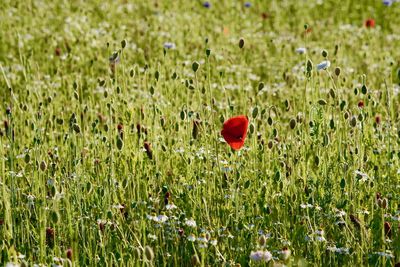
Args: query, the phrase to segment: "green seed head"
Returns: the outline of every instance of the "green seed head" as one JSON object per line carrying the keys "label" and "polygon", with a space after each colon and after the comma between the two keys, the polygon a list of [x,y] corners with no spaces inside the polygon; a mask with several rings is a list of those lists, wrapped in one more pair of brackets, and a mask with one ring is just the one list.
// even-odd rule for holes
{"label": "green seed head", "polygon": [[194,61],[192,65],[192,69],[194,72],[198,72],[197,71],[200,65],[196,60],[195,63]]}
{"label": "green seed head", "polygon": [[41,161],[40,166],[41,171],[46,171],[47,167],[47,165],[45,161]]}
{"label": "green seed head", "polygon": [[149,246],[146,246],[144,250],[144,252],[146,260],[151,261],[153,261],[154,257],[154,253],[153,249]]}
{"label": "green seed head", "polygon": [[335,71],[335,75],[338,76],[340,75],[341,71],[340,67],[336,67],[334,73]]}
{"label": "green seed head", "polygon": [[296,120],[295,119],[291,119],[289,124],[291,129],[294,129],[296,126]]}

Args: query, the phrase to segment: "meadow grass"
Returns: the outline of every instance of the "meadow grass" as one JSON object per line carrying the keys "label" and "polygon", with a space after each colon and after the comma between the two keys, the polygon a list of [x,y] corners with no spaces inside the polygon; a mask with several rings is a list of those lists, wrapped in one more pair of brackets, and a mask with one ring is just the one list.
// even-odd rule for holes
{"label": "meadow grass", "polygon": [[[326,0],[298,1],[210,1],[208,5],[199,1],[16,1],[2,0],[0,12],[1,157],[0,174],[0,263],[9,266],[177,266],[393,266],[400,263],[400,145],[399,111],[400,73],[400,1],[388,6],[379,1]],[[250,123],[244,147],[238,151],[231,150],[220,134],[223,122],[231,116],[248,115]],[[373,19],[376,25],[366,26],[366,19]],[[325,61],[331,62],[328,68],[318,65]]]}

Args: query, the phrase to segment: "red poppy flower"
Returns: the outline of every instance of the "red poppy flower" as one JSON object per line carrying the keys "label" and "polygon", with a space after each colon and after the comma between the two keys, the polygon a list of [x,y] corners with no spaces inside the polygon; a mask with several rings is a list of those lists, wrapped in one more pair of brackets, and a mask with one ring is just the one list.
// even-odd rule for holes
{"label": "red poppy flower", "polygon": [[365,22],[365,26],[368,28],[372,28],[375,27],[375,20],[373,19],[367,19]]}
{"label": "red poppy flower", "polygon": [[231,148],[235,150],[239,150],[244,144],[245,139],[247,134],[248,123],[249,123],[247,116],[241,115],[239,116],[233,117],[224,122],[223,127],[221,133],[225,140],[231,147]]}

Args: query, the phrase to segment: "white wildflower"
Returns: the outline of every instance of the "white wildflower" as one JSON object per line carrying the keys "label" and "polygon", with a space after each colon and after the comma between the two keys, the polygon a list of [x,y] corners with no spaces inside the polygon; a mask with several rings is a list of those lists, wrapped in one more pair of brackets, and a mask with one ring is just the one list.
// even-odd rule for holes
{"label": "white wildflower", "polygon": [[331,64],[329,60],[324,60],[326,61],[323,61],[316,66],[317,68],[317,70],[325,70],[329,67],[330,67]]}
{"label": "white wildflower", "polygon": [[296,49],[295,52],[299,54],[305,54],[307,51],[307,49],[303,47],[300,47]]}
{"label": "white wildflower", "polygon": [[268,251],[254,251],[256,252],[251,252],[250,257],[250,258],[252,261],[261,262],[269,262],[272,258],[272,254]]}

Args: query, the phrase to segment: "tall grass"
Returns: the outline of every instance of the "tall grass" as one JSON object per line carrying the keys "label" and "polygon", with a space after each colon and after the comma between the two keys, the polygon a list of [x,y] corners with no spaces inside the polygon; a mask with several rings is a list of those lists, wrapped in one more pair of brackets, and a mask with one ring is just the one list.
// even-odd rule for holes
{"label": "tall grass", "polygon": [[[273,255],[268,265],[307,266],[392,266],[400,262],[399,103],[400,33],[397,21],[400,14],[400,2],[387,7],[378,1],[256,1],[246,8],[243,1],[211,1],[208,9],[199,1],[29,1],[23,2],[3,1],[0,13],[1,114],[0,215],[0,263],[28,266],[35,264],[72,266],[238,266],[258,265],[251,252],[268,251]],[[228,117],[246,114],[251,120],[245,146],[241,151],[232,151],[220,135],[222,124]],[[332,65],[324,70],[317,70],[317,64],[328,59]],[[376,27],[366,28],[364,23],[367,18],[375,19]],[[295,52],[300,46],[308,49],[304,55]],[[245,41],[241,49],[238,44],[241,38]]]}

